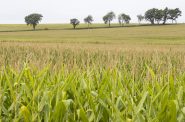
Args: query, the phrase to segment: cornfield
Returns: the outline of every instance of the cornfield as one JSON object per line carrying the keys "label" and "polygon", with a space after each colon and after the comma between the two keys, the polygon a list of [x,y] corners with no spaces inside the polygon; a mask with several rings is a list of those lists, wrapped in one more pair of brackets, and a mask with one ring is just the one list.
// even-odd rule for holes
{"label": "cornfield", "polygon": [[86,44],[81,46],[60,44],[42,44],[42,47],[38,44],[28,43],[22,45],[14,43],[7,43],[1,46],[0,51],[0,64],[1,68],[0,77],[0,119],[2,122],[7,121],[43,122],[82,122],[119,122],[123,121],[130,122],[181,122],[185,121],[185,61],[185,54],[184,47],[174,45],[170,46],[150,45],[147,49],[144,44],[140,46],[118,45],[90,45]]}

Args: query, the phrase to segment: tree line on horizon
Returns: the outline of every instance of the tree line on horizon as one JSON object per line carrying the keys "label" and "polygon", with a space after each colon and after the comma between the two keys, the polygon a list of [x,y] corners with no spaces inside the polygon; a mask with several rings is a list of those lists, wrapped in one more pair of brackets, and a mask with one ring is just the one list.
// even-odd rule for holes
{"label": "tree line on horizon", "polygon": [[[182,15],[182,11],[178,8],[173,9],[169,9],[167,6],[165,9],[161,9],[153,8],[146,11],[144,15],[137,15],[138,20],[139,24],[144,20],[148,21],[153,25],[157,23],[157,24],[161,24],[165,25],[167,21],[167,20],[171,20],[173,24],[174,20],[176,24],[177,22],[178,17]],[[42,19],[44,17],[40,14],[34,13],[35,14],[31,14],[25,17],[25,21],[27,25],[31,25],[33,28],[34,31],[36,27]],[[124,13],[120,13],[122,14],[118,15],[118,21],[121,27],[125,25],[130,23],[131,17],[128,15]],[[116,20],[116,14],[112,11],[110,12],[109,12],[102,18],[105,24],[108,24],[109,27],[111,27],[111,23],[115,18]],[[94,20],[92,16],[90,15],[88,15],[85,19],[84,17],[84,22],[88,25],[88,29]],[[80,21],[76,18],[72,18],[74,19],[70,19],[70,24],[72,24],[74,29],[76,28],[76,26],[80,24]]]}

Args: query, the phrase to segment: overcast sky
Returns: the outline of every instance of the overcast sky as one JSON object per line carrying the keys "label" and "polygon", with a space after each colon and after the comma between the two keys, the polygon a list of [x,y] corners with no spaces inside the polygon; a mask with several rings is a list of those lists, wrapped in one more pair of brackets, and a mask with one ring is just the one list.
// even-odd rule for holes
{"label": "overcast sky", "polygon": [[[91,15],[93,16],[96,23],[102,22],[102,16],[106,14],[106,13],[110,11],[114,11],[117,15],[121,13],[125,13],[130,15],[132,19],[132,22],[137,22],[137,18],[136,15],[139,14],[144,14],[144,13],[147,9],[155,7],[158,8],[164,8],[167,6],[170,8],[175,8],[177,7],[181,9],[183,13],[183,16],[179,18],[178,22],[185,22],[185,0],[1,0],[0,13],[0,23],[24,23],[24,17],[29,14],[32,13],[41,13],[44,17],[42,23],[68,23],[70,18],[77,18],[81,21],[83,22],[83,18],[90,14]],[[117,20],[114,21],[117,22]]]}

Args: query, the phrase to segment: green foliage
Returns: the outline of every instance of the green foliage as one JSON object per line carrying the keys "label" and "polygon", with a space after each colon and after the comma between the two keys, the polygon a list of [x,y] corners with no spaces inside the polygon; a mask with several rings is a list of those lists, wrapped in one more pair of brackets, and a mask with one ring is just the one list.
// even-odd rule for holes
{"label": "green foliage", "polygon": [[145,17],[142,15],[137,15],[138,21],[140,25],[141,22]]}
{"label": "green foliage", "polygon": [[80,21],[77,19],[75,18],[70,20],[70,24],[72,24],[74,29],[76,28],[76,26],[80,24]]}
{"label": "green foliage", "polygon": [[181,16],[182,13],[179,8],[175,8],[177,9],[169,9],[168,12],[168,19],[172,20],[172,24],[174,20],[175,22],[176,20],[176,24],[177,23],[176,19],[180,16]]}
{"label": "green foliage", "polygon": [[161,20],[162,21],[164,17],[164,11],[162,10],[156,9],[155,17],[155,21],[159,24]]}
{"label": "green foliage", "polygon": [[88,24],[88,28],[89,28],[89,24],[92,24],[93,20],[93,17],[90,15],[88,15],[85,19],[84,17],[84,22]]}
{"label": "green foliage", "polygon": [[[147,56],[146,54],[141,57],[137,52],[129,53],[128,55],[115,52],[113,54],[100,52],[90,54],[86,51],[82,51],[75,58],[75,53],[67,49],[62,55],[66,61],[56,70],[52,69],[55,67],[51,64],[40,70],[31,66],[30,64],[25,63],[21,70],[19,71],[12,68],[8,65],[1,69],[0,76],[1,113],[0,118],[1,121],[23,121],[27,122],[32,121],[46,121],[50,122],[57,121],[81,121],[85,122],[104,121],[137,121],[141,122],[146,121],[163,121],[172,122],[176,121],[180,122],[185,120],[185,94],[184,90],[185,78],[184,70],[179,71],[177,67],[176,57],[172,56],[172,52],[169,56],[161,54],[159,55],[155,54]],[[112,64],[112,67],[107,67],[105,64],[107,59],[110,65],[110,61],[113,60],[117,62],[117,64]],[[70,64],[70,61],[74,61],[74,64]],[[54,57],[58,56],[52,53]],[[121,59],[118,61],[115,59]]]}
{"label": "green foliage", "polygon": [[118,18],[119,22],[120,25],[123,26],[123,23],[128,24],[129,24],[130,20],[131,20],[130,16],[123,13],[121,14],[120,14]]}
{"label": "green foliage", "polygon": [[154,24],[155,20],[155,17],[157,9],[155,8],[151,9],[150,9],[145,12],[145,18],[146,20],[151,22],[151,24]]}
{"label": "green foliage", "polygon": [[105,24],[109,24],[109,28],[110,26],[111,21],[116,17],[116,16],[114,12],[110,12],[106,14],[103,18],[103,20]]}
{"label": "green foliage", "polygon": [[159,9],[161,10],[155,8],[147,10],[145,13],[145,18],[146,20],[151,22],[151,24],[155,24],[155,20],[159,25],[160,21],[163,21],[163,24],[166,24],[166,22],[168,19],[172,20],[172,24],[174,20],[175,22],[176,20],[176,24],[177,23],[176,19],[180,16],[181,16],[182,13],[179,8],[173,9],[168,9],[167,7],[163,10]]}
{"label": "green foliage", "polygon": [[35,14],[31,14],[25,17],[25,21],[27,25],[29,25],[33,26],[34,31],[35,29],[35,28],[39,23],[42,19],[43,16],[40,14],[33,13]]}

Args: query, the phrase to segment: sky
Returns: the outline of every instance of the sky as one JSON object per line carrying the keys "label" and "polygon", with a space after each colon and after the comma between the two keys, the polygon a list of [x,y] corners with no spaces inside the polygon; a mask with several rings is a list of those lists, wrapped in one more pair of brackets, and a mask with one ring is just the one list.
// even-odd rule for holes
{"label": "sky", "polygon": [[[12,24],[16,23],[19,24],[23,24],[24,22],[24,17],[29,14],[34,13],[39,13],[43,15],[43,19],[41,23],[69,23],[70,18],[78,18],[83,24],[83,19],[88,15],[92,15],[94,19],[94,23],[99,23],[103,22],[102,17],[107,13],[111,11],[114,11],[118,16],[120,13],[124,13],[130,15],[132,19],[131,21],[132,23],[137,22],[137,17],[135,17],[139,14],[144,14],[146,10],[150,9],[151,8],[165,8],[166,6],[170,8],[180,8],[183,13],[182,12],[182,17],[178,18],[178,22],[185,22],[185,0],[1,0],[0,13],[0,23],[5,24]],[[118,20],[114,20],[115,23]]]}

